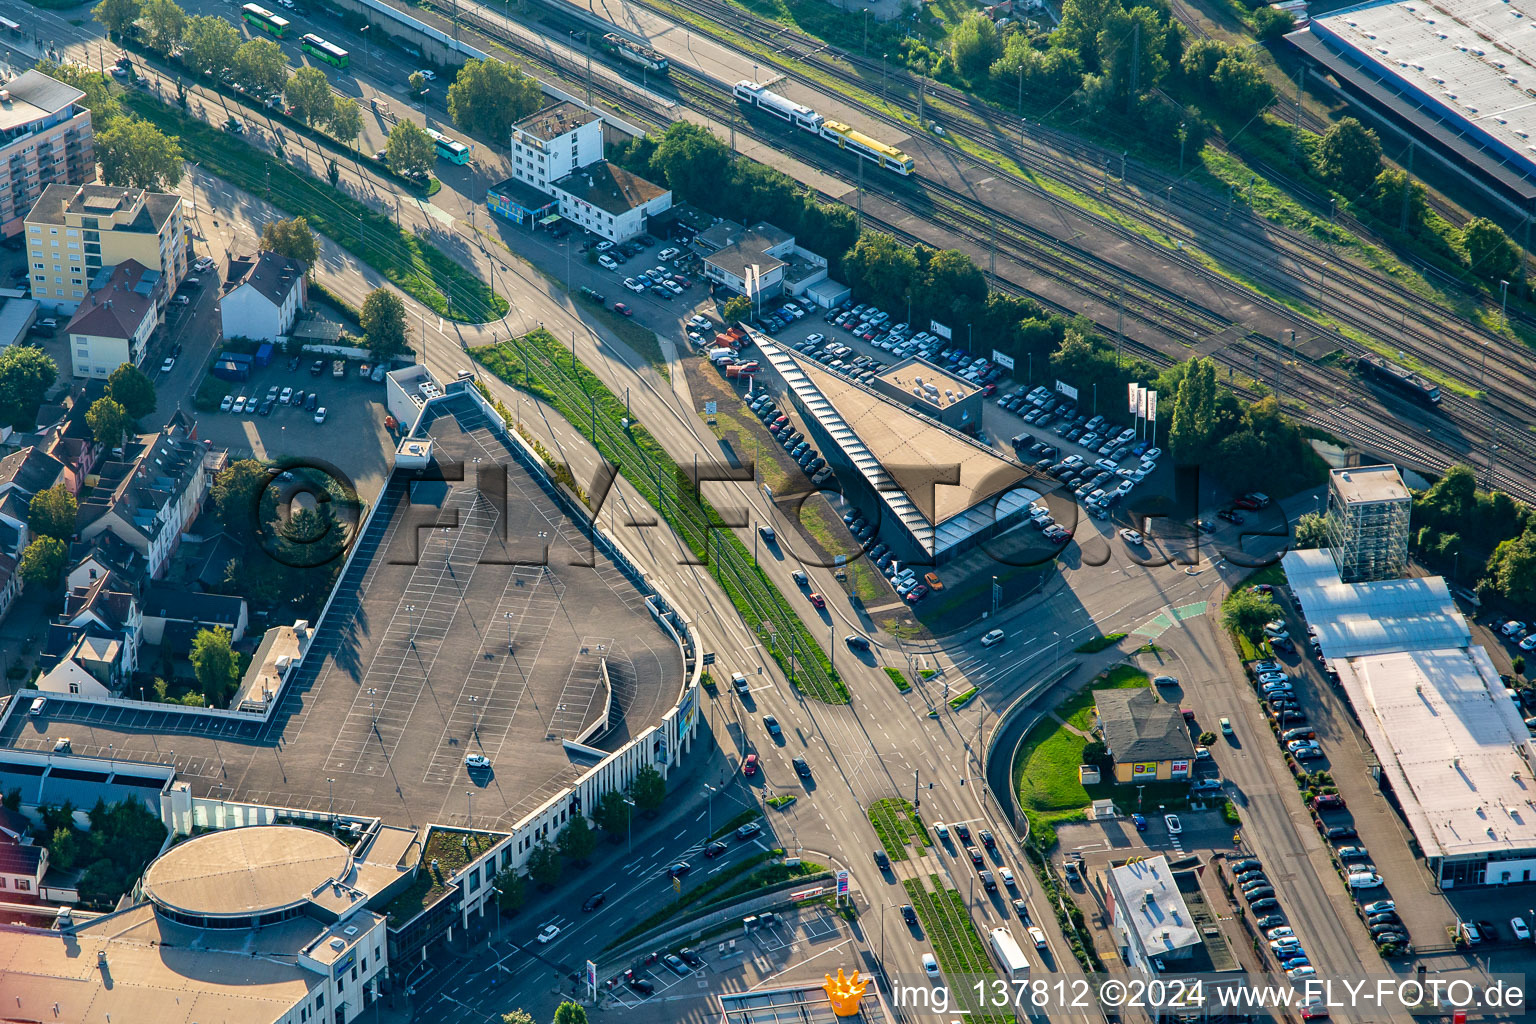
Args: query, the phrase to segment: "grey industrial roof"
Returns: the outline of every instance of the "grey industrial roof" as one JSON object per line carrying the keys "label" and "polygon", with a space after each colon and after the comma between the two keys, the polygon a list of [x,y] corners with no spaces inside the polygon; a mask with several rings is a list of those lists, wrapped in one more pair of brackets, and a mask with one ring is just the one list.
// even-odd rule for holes
{"label": "grey industrial roof", "polygon": [[1330,36],[1412,91],[1495,141],[1536,169],[1536,109],[1529,94],[1536,86],[1536,0],[1401,0],[1395,3],[1374,3],[1351,7],[1312,20],[1313,31]]}
{"label": "grey industrial roof", "polygon": [[562,100],[540,110],[518,122],[514,127],[514,131],[521,131],[544,141],[548,141],[568,133],[599,118],[598,114],[575,103]]}
{"label": "grey industrial roof", "polygon": [[1177,706],[1160,700],[1151,689],[1143,687],[1131,689],[1105,689],[1094,692],[1099,721],[1107,745],[1117,763],[1156,762],[1175,760],[1194,760],[1194,750],[1183,715]]}
{"label": "grey industrial roof", "polygon": [[1512,850],[1536,851],[1536,763],[1530,735],[1514,702],[1483,647],[1373,654],[1332,663],[1425,857],[1481,855]]}
{"label": "grey industrial roof", "polygon": [[254,915],[300,905],[323,883],[347,878],[351,870],[351,854],[347,847],[322,831],[295,826],[262,825],[211,832],[180,843],[157,858],[144,873],[143,885],[146,896],[157,904],[192,915],[216,917]]}
{"label": "grey industrial roof", "polygon": [[81,100],[85,94],[80,90],[34,70],[29,70],[0,87],[9,93],[10,101],[0,105],[0,131],[9,131],[46,118]]}
{"label": "grey industrial roof", "polygon": [[[897,363],[878,374],[877,377],[928,406],[939,409],[962,399],[978,390],[978,386],[955,375],[919,357],[912,357]],[[929,384],[937,388],[937,400],[923,385]]]}
{"label": "grey industrial roof", "polygon": [[1317,629],[1322,653],[1329,660],[1383,653],[1463,647],[1471,643],[1470,631],[1442,577],[1413,578],[1342,584],[1335,564],[1327,548],[1288,551],[1282,561],[1287,580],[1309,624]]}
{"label": "grey industrial roof", "polygon": [[1335,469],[1330,472],[1329,487],[1338,493],[1345,501],[1353,503],[1373,503],[1410,500],[1411,496],[1396,467],[1392,465],[1378,465]]}
{"label": "grey industrial roof", "polygon": [[1199,944],[1202,940],[1165,856],[1159,855],[1112,868],[1110,874],[1114,888],[1118,889],[1116,908],[1130,926],[1147,957],[1155,957]]}

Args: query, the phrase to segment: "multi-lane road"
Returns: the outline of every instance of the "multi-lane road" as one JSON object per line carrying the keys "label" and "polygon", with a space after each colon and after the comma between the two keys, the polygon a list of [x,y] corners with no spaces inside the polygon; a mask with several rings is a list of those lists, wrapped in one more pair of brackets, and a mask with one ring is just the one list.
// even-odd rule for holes
{"label": "multi-lane road", "polygon": [[[906,902],[899,886],[876,871],[870,854],[879,844],[864,809],[878,798],[918,796],[926,818],[986,823],[1001,840],[1000,858],[1014,866],[1034,921],[1051,920],[1007,824],[992,817],[976,785],[981,774],[975,749],[982,719],[1061,662],[1086,632],[1132,632],[1169,611],[1220,597],[1223,585],[1219,566],[1189,576],[1181,566],[1148,566],[1089,522],[1076,546],[1095,555],[1063,563],[1059,579],[1039,595],[955,636],[913,645],[876,632],[870,660],[838,652],[838,667],[854,699],[842,708],[801,699],[737,617],[705,567],[682,564],[679,544],[663,529],[626,526],[645,502],[622,480],[608,503],[605,524],[673,596],[699,633],[704,649],[718,652],[720,675],[742,670],[753,681],[750,701],[740,701],[724,687],[707,711],[730,773],[749,751],[762,758],[761,786],[801,797],[788,813],[768,812],[779,843],[840,858],[855,871],[872,910]],[[446,324],[407,297],[411,320],[421,325],[423,361],[445,379],[473,366],[463,348],[543,323],[562,338],[570,331],[577,354],[616,392],[629,394],[634,416],[660,438],[678,464],[718,454],[717,440],[700,421],[680,366],[667,377],[644,365],[602,327],[588,324],[532,269],[482,248],[467,248],[465,262],[509,296],[515,309],[503,323],[475,326]],[[1227,772],[1254,796],[1275,794],[1252,832],[1298,860],[1309,853],[1294,827],[1274,756],[1255,742]],[[212,253],[239,246],[279,211],[194,171],[184,188],[220,197],[194,221]],[[659,875],[666,862],[698,843],[699,827],[677,835],[656,835],[637,852],[612,897],[613,908],[641,908],[671,892]],[[549,409],[491,379],[491,390],[510,407],[518,407],[529,432],[570,464],[578,479],[594,478],[600,458],[583,437]],[[1329,894],[1317,876],[1295,874],[1293,902],[1318,918],[1319,950],[1324,963],[1343,972],[1359,969],[1352,938],[1329,908]],[[401,223],[407,230],[443,227],[442,215],[461,233],[476,172],[467,172],[431,204],[401,204]],[[327,286],[357,305],[379,279],[327,241],[318,274]],[[1188,655],[1209,665],[1201,699],[1215,708],[1236,682],[1221,662],[1221,639],[1202,637]],[[781,523],[764,496],[749,484],[708,484],[715,505],[746,507],[757,522]],[[919,979],[921,947],[889,922],[884,945],[889,974]],[[882,666],[905,666],[913,653],[931,659],[943,674],[902,696],[891,686]],[[482,219],[479,226],[558,276],[559,251]],[[964,894],[973,891],[970,865],[944,854],[921,863]],[[962,712],[951,712],[936,692],[944,682],[981,687],[980,699]],[[854,606],[838,599],[828,608],[830,642],[860,620]],[[799,593],[790,558],[763,561],[769,577],[792,599]],[[546,952],[558,954],[603,919],[576,920]],[[392,186],[346,167],[348,185],[387,196]],[[831,596],[843,593],[829,570],[808,566],[813,588]],[[1052,964],[1075,971],[1075,960],[1050,926]],[[322,176],[320,153],[296,146],[288,154]],[[389,83],[408,70],[381,57],[368,63]],[[799,755],[810,763],[816,785],[802,786],[790,762]],[[982,648],[978,636],[995,625],[1009,634],[1003,646]],[[984,900],[971,908],[979,927],[998,923],[996,911]],[[783,743],[772,741],[760,723],[769,712],[785,727]],[[72,28],[79,56],[92,52],[87,27]],[[206,105],[211,119],[225,102],[197,93],[193,109]],[[358,80],[364,88],[385,91],[364,69]],[[666,338],[679,337],[673,324],[656,323]],[[579,283],[594,272],[578,264]]]}

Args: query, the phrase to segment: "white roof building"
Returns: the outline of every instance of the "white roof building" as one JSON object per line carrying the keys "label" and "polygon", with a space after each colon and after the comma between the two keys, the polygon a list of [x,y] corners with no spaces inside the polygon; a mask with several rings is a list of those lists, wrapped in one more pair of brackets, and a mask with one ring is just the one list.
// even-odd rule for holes
{"label": "white roof building", "polygon": [[1536,748],[1513,699],[1483,647],[1471,645],[1470,631],[1441,577],[1342,584],[1327,549],[1288,552],[1283,561],[1288,580],[1307,621],[1318,630],[1322,653],[1337,676],[1381,767],[1381,786],[1390,792],[1442,887],[1529,882],[1536,871]]}
{"label": "white roof building", "polygon": [[1149,973],[1155,970],[1154,960],[1179,959],[1189,956],[1203,942],[1166,858],[1160,855],[1134,861],[1110,869],[1106,877],[1113,908],[1113,929],[1126,961]]}

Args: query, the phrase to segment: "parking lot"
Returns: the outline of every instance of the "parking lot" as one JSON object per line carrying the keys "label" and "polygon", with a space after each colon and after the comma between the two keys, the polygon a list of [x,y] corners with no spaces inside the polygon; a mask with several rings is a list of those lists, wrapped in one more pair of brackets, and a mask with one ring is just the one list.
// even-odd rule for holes
{"label": "parking lot", "polygon": [[[298,357],[298,365],[292,368],[293,358],[277,355],[269,366],[255,369],[248,381],[223,381],[230,398],[257,403],[255,411],[205,411],[199,417],[199,436],[230,449],[232,458],[249,457],[264,459],[291,457],[325,460],[350,478],[362,499],[372,501],[381,491],[391,466],[394,442],[385,428],[384,384],[358,377],[358,362],[345,360],[344,377],[332,376],[332,357],[321,358],[322,373],[311,374],[316,356]],[[301,402],[286,404],[279,401],[285,387],[306,394]],[[259,414],[260,403],[275,389],[279,400],[273,402],[266,417]],[[315,415],[322,406],[326,411],[325,421],[317,424]]]}
{"label": "parking lot", "polygon": [[[675,999],[744,988],[749,980],[774,970],[793,957],[840,940],[848,933],[848,926],[829,908],[820,905],[775,914],[773,924],[744,928],[739,934],[714,940],[693,949],[701,964],[683,964],[681,973],[659,958],[651,963],[639,962],[616,975],[617,981],[607,992],[612,1004],[625,1010],[644,1009],[647,1004],[671,1004]],[[631,977],[644,983],[637,987],[628,983]],[[648,985],[654,990],[648,993],[642,990]]]}

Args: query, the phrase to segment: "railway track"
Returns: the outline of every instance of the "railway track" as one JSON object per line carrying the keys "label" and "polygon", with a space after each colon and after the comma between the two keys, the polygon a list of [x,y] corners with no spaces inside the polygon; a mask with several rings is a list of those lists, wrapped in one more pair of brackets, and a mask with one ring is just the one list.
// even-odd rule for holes
{"label": "railway track", "polygon": [[[1049,170],[1052,176],[1150,225],[1163,221],[1163,232],[1174,241],[1202,249],[1246,269],[1244,275],[1259,285],[1258,294],[1243,297],[1292,322],[1299,337],[1331,337],[1333,331],[1296,311],[1294,304],[1320,306],[1328,318],[1374,343],[1340,346],[1355,355],[1368,349],[1391,358],[1401,349],[1418,365],[1454,388],[1486,392],[1491,412],[1461,402],[1460,411],[1475,420],[1488,440],[1496,428],[1504,439],[1519,437],[1536,412],[1524,386],[1524,361],[1505,349],[1505,339],[1470,322],[1448,307],[1434,306],[1412,289],[1341,260],[1327,245],[1302,234],[1239,214],[1250,231],[1234,231],[1228,213],[1202,188],[1155,169],[1136,166],[1137,187],[1112,183],[1102,163],[1108,156],[1052,130],[1029,124],[1020,139],[1045,139],[1050,145],[1034,142],[1020,162]],[[708,0],[671,0],[696,14],[717,17],[725,10],[734,14],[733,29],[777,53],[783,73],[818,89],[825,87],[814,77],[793,67],[796,60],[861,91],[869,91],[870,82],[837,62],[834,54],[854,66],[871,64],[855,56],[838,53],[778,25]],[[1065,210],[1081,215],[1082,210],[1017,176],[1002,171],[1014,184]],[[968,110],[974,102],[946,87],[923,84],[922,89]],[[1102,226],[1134,245],[1151,246],[1146,237],[1105,219]],[[1232,283],[1220,273],[1195,264],[1191,271],[1214,285],[1227,288]],[[870,113],[905,134],[912,130],[911,122],[878,109]],[[1536,451],[1523,437],[1513,444],[1536,467]],[[998,130],[999,113],[989,108],[984,111],[991,131]],[[1308,287],[1313,276],[1322,282],[1332,281],[1334,289]],[[1467,369],[1474,362],[1480,367],[1476,385]],[[1101,162],[1102,177],[1090,170],[1095,155]],[[1286,247],[1283,259],[1275,259],[1276,240]],[[1277,293],[1290,303],[1271,298],[1263,292]],[[1000,168],[974,161],[994,173]],[[899,98],[903,90],[885,89]],[[1164,203],[1151,199],[1162,191]]]}
{"label": "railway track", "polygon": [[[1067,315],[1078,315],[1084,306],[1098,306],[1117,293],[1125,318],[1155,336],[1150,342],[1119,334],[1126,349],[1161,365],[1189,354],[1189,341],[1229,334],[1232,339],[1211,354],[1234,373],[1281,381],[1288,376],[1295,396],[1300,390],[1350,408],[1369,410],[1372,422],[1390,421],[1392,414],[1378,396],[1351,377],[1293,359],[1272,360],[1270,339],[1249,340],[1247,328],[1089,252],[1078,250],[1016,219],[1004,217],[966,194],[920,176],[902,179],[876,173],[865,176],[865,190],[911,210],[915,191],[923,199],[920,214],[958,234],[984,253],[993,251],[1070,289],[1084,304],[1076,307],[1054,301],[1011,282],[1009,287]],[[674,63],[673,86],[687,105],[735,124],[738,120],[735,101],[706,78]],[[1488,423],[1483,415],[1485,434],[1502,431],[1506,452],[1505,488],[1528,499],[1536,496],[1526,482],[1536,477],[1536,462],[1527,443],[1510,428]],[[1430,454],[1403,442],[1374,427],[1369,432],[1371,447],[1402,454],[1406,461],[1437,469],[1475,454],[1481,445],[1470,439],[1466,450]],[[803,155],[813,163],[828,164],[830,154],[826,146],[764,133],[748,122],[744,130],[750,137]],[[622,103],[627,114],[660,129],[673,119],[664,113],[636,110],[637,96],[594,79],[593,91]],[[470,16],[475,26],[522,50],[521,40],[499,31],[490,19]],[[895,224],[868,217],[875,226],[909,242],[928,242]],[[540,62],[567,76],[581,78],[581,67],[540,54]],[[1483,411],[1474,403],[1452,404],[1462,418],[1475,418]],[[1106,316],[1098,321],[1106,336],[1116,336],[1119,324]],[[1259,392],[1239,385],[1235,390],[1248,399],[1258,398]],[[857,175],[843,166],[841,176],[851,186]],[[1270,299],[1274,309],[1294,318],[1295,313]],[[1350,436],[1365,439],[1367,431],[1354,428]],[[1405,427],[1405,433],[1416,438],[1416,431]],[[460,6],[459,18],[470,13]]]}

